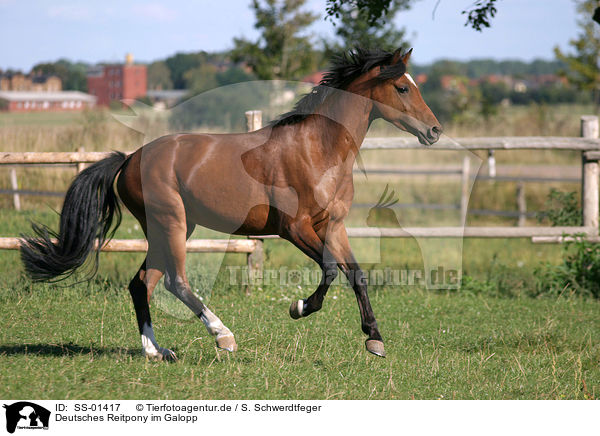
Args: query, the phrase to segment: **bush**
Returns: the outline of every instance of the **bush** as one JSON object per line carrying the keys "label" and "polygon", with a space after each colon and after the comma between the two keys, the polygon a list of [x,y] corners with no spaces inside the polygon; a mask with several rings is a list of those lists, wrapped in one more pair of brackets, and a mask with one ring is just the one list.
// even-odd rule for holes
{"label": "bush", "polygon": [[520,269],[515,270],[515,268],[499,262],[497,254],[494,254],[485,278],[482,279],[471,276],[465,271],[462,278],[461,288],[461,292],[476,295],[483,295],[497,297],[508,297],[512,298],[519,297],[526,291],[526,295],[530,293],[528,289],[527,283],[530,282],[530,277],[528,272]]}
{"label": "bush", "polygon": [[538,221],[542,222],[545,219],[549,220],[552,226],[577,226],[581,224],[581,218],[582,214],[581,209],[578,204],[578,200],[576,192],[565,192],[552,188],[545,203],[546,210],[538,214]]}
{"label": "bush", "polygon": [[[536,280],[534,292],[537,295],[547,294],[558,295],[565,293],[573,293],[600,298],[600,244],[586,241],[582,235],[576,235],[573,239],[564,243],[563,263],[558,265],[546,263],[536,268],[534,275]],[[581,224],[581,210],[578,204],[578,200],[575,192],[562,192],[556,189],[552,189],[546,202],[546,211],[538,216],[538,220],[548,219],[553,226],[576,226]]]}
{"label": "bush", "polygon": [[535,269],[534,276],[536,278],[535,295],[545,294],[558,295],[565,293],[572,293],[600,298],[600,245],[586,240],[581,237],[577,237],[572,241],[565,243],[564,249],[563,264],[555,265],[547,263]]}

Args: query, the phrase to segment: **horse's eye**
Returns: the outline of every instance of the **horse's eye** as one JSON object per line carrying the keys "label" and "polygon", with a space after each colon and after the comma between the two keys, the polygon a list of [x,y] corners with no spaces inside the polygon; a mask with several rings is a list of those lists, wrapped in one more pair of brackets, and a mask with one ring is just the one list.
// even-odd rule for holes
{"label": "horse's eye", "polygon": [[397,92],[400,94],[404,94],[408,93],[409,89],[408,87],[402,86],[396,86]]}

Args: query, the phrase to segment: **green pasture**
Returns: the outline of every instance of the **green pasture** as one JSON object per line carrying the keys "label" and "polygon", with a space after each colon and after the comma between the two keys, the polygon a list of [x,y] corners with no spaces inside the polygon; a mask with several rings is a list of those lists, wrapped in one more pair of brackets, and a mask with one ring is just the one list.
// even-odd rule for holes
{"label": "green pasture", "polygon": [[[386,342],[387,358],[381,359],[366,352],[353,291],[339,283],[330,290],[322,311],[295,322],[287,313],[290,302],[309,295],[315,286],[269,283],[252,286],[248,295],[244,286],[231,284],[227,267],[244,265],[245,255],[230,255],[217,259],[211,254],[190,254],[188,264],[192,285],[236,335],[240,350],[233,354],[217,351],[203,326],[159,286],[152,303],[153,319],[159,344],[175,349],[180,361],[173,363],[149,362],[142,355],[133,309],[126,286],[144,254],[103,253],[99,274],[90,282],[76,283],[77,278],[61,284],[31,284],[23,275],[17,252],[1,252],[0,319],[0,398],[89,399],[111,398],[210,399],[572,399],[597,398],[600,388],[600,325],[598,301],[564,294],[559,297],[530,298],[525,291],[532,276],[532,264],[561,257],[558,246],[534,246],[527,241],[469,240],[464,243],[464,268],[483,281],[492,273],[504,274],[515,292],[489,294],[470,286],[461,290],[433,291],[420,286],[372,286],[371,300]],[[298,251],[282,241],[266,241],[266,269],[313,267]],[[421,269],[419,246],[413,240],[385,242],[382,263]],[[0,234],[11,235],[26,232],[29,218],[51,223],[56,219],[51,213],[1,211]],[[139,237],[134,221],[126,217],[117,237]],[[202,276],[219,271],[211,289],[203,289]],[[210,236],[205,230],[194,236]]]}
{"label": "green pasture", "polygon": [[218,352],[199,321],[178,319],[154,309],[154,322],[159,342],[176,350],[180,360],[175,363],[148,362],[142,357],[133,310],[123,282],[100,280],[89,285],[64,288],[41,286],[1,290],[0,357],[2,364],[1,398],[87,399],[148,398],[171,399],[576,399],[597,398],[600,388],[598,303],[569,298],[555,300],[505,299],[404,289],[385,289],[372,292],[372,301],[386,342],[387,358],[383,359],[368,354],[364,348],[354,296],[345,289],[332,289],[322,312],[295,322],[286,314],[290,300],[307,294],[293,289],[269,289],[246,296],[238,290],[223,291],[210,305],[235,332],[240,350],[234,354]]}

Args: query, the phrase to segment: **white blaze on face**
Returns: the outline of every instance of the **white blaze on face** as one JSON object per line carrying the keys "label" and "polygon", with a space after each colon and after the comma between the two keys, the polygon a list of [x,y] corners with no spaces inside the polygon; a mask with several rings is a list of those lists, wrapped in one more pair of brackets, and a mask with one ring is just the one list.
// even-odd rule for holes
{"label": "white blaze on face", "polygon": [[406,73],[405,74],[406,78],[416,87],[418,88],[417,84],[416,83],[410,74]]}

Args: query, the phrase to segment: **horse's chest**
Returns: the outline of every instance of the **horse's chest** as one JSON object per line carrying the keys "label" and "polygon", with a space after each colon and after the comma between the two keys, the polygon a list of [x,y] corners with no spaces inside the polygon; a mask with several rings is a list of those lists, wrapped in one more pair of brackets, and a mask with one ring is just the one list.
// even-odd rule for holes
{"label": "horse's chest", "polygon": [[328,210],[331,217],[342,217],[347,215],[351,204],[353,190],[352,181],[339,172],[336,167],[324,173],[312,191],[315,204],[318,208]]}

